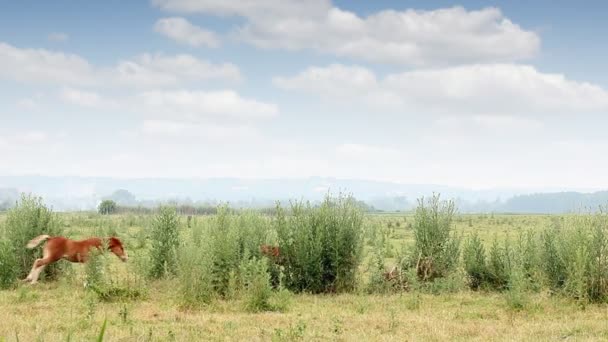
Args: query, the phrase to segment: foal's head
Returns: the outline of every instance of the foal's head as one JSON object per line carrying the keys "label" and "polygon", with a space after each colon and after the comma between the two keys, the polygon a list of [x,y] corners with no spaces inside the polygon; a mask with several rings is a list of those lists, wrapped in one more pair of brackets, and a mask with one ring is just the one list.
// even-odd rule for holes
{"label": "foal's head", "polygon": [[108,249],[123,261],[123,262],[128,260],[128,256],[126,251],[125,251],[122,243],[118,238],[114,237],[110,237],[108,243]]}

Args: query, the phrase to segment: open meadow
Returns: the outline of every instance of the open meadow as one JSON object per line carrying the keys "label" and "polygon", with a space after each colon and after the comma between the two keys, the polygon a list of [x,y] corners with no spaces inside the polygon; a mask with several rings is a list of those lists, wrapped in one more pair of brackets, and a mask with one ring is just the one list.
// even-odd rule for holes
{"label": "open meadow", "polygon": [[[0,341],[77,341],[97,339],[104,325],[104,341],[168,341],[172,340],[249,341],[300,341],[323,340],[353,341],[538,340],[608,340],[608,307],[606,303],[606,245],[592,245],[608,236],[603,214],[562,216],[489,214],[463,215],[452,212],[447,202],[430,202],[415,213],[363,214],[343,198],[328,201],[320,207],[297,206],[265,214],[219,207],[217,214],[189,216],[168,207],[151,213],[124,213],[104,215],[91,212],[40,214],[41,203],[25,198],[17,209],[0,215],[2,278],[4,290],[0,290]],[[130,257],[125,264],[109,253],[93,257],[86,265],[60,261],[55,269],[49,267],[40,282],[34,285],[12,282],[10,277],[25,278],[17,270],[24,251],[11,259],[11,241],[19,239],[8,229],[24,229],[23,224],[37,224],[40,232],[55,231],[74,239],[96,236],[120,236]],[[264,255],[259,246],[280,246],[281,256]]]}
{"label": "open meadow", "polygon": [[243,341],[247,342],[370,341],[608,341],[608,1],[251,0],[0,1],[0,342],[69,341]]}

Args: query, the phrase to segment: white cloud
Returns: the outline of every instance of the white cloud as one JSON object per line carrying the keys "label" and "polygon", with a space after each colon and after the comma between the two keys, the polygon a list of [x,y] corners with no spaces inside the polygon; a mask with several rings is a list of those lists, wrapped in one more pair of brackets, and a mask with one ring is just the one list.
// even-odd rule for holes
{"label": "white cloud", "polygon": [[322,14],[331,8],[331,2],[328,0],[310,0],[306,1],[294,0],[258,0],[252,1],[226,0],[222,1],[210,0],[151,0],[155,5],[165,10],[184,13],[208,13],[216,15],[225,16],[235,15],[246,17],[256,17],[264,15],[275,16],[288,16],[298,12],[303,16],[318,15]]}
{"label": "white cloud", "polygon": [[246,120],[256,120],[269,118],[277,116],[279,112],[277,105],[244,98],[232,90],[214,91],[200,91],[176,90],[174,91],[152,91],[139,94],[136,98],[134,104],[150,115],[157,115],[163,117],[178,117],[187,121],[219,120],[223,121]]}
{"label": "white cloud", "polygon": [[241,75],[239,69],[234,65],[229,63],[219,64],[214,64],[197,58],[187,54],[180,54],[172,56],[167,56],[159,54],[142,54],[133,60],[121,61],[114,69],[109,71],[110,78],[114,78],[118,84],[130,85],[144,87],[152,87],[176,85],[189,82],[216,80],[224,80],[232,82],[236,82],[241,80]]}
{"label": "white cloud", "polygon": [[542,121],[537,119],[524,118],[520,117],[503,115],[473,115],[470,117],[466,118],[450,116],[445,116],[435,120],[436,125],[440,128],[447,130],[453,130],[458,129],[462,131],[465,130],[477,130],[481,129],[486,130],[493,130],[508,131],[510,133],[514,131],[523,132],[528,131],[533,133],[535,130],[540,129],[544,126]]}
{"label": "white cloud", "polygon": [[274,84],[284,89],[304,91],[338,99],[349,98],[375,106],[382,104],[402,110],[424,110],[424,113],[436,113],[444,115],[457,114],[466,114],[492,116],[524,115],[593,112],[608,110],[608,92],[599,86],[588,83],[569,80],[564,75],[543,73],[531,66],[512,64],[487,64],[411,71],[389,75],[379,81],[371,71],[358,66],[331,65],[325,68],[311,67],[292,77],[275,78]]}
{"label": "white cloud", "polygon": [[181,43],[196,47],[205,46],[214,48],[219,46],[219,40],[215,33],[191,24],[187,19],[176,17],[167,18],[159,19],[154,26],[155,31]]}
{"label": "white cloud", "polygon": [[41,147],[41,145],[49,143],[50,138],[48,134],[45,132],[37,130],[28,130],[23,132],[8,134],[0,134],[0,151],[5,152],[10,152],[31,150],[35,150]]}
{"label": "white cloud", "polygon": [[[194,138],[204,136],[220,141],[223,136],[230,137],[236,135],[250,138],[257,134],[257,130],[253,125],[260,121],[272,118],[280,113],[277,105],[243,97],[231,90],[210,91],[194,90],[159,90],[145,91],[118,97],[106,97],[95,92],[72,88],[64,88],[58,95],[65,103],[92,108],[104,108],[125,113],[130,113],[143,120],[140,131],[149,135],[177,138]],[[132,130],[126,130],[122,136],[128,136],[132,134]]]}
{"label": "white cloud", "polygon": [[408,98],[408,101],[424,103],[428,105],[436,104],[448,110],[454,108],[476,110],[484,112],[501,111],[505,112],[600,110],[608,108],[608,92],[599,86],[588,83],[569,80],[562,74],[541,73],[532,66],[509,64],[494,64],[492,65],[473,65],[431,70],[421,70],[389,75],[383,82],[385,87]]}
{"label": "white cloud", "polygon": [[338,64],[333,64],[327,67],[310,67],[296,75],[292,77],[275,77],[272,82],[277,87],[288,90],[297,90],[312,94],[317,94],[326,99],[349,102],[355,102],[362,101],[373,106],[386,107],[394,107],[402,104],[402,99],[395,93],[390,92],[383,88],[377,79],[376,75],[370,70],[360,66],[349,66]]}
{"label": "white cloud", "polygon": [[403,11],[385,10],[374,13],[366,17],[333,6],[330,1],[320,0],[305,1],[289,0],[269,0],[244,2],[236,0],[213,1],[209,0],[196,1],[190,0],[154,0],[155,4],[164,10],[183,13],[198,13],[222,16],[238,16],[246,19],[245,23],[234,32],[237,38],[262,48],[276,48],[292,50],[309,49],[325,53],[375,62],[410,65],[417,65],[512,61],[531,58],[539,51],[540,39],[536,33],[524,29],[507,19],[498,8],[486,8],[475,11],[468,11],[461,7],[444,8],[430,11],[408,10]]}
{"label": "white cloud", "polygon": [[141,132],[155,138],[167,138],[174,142],[185,139],[191,143],[193,139],[196,140],[222,142],[226,143],[232,141],[236,141],[240,142],[247,140],[251,143],[251,139],[258,139],[260,136],[258,131],[253,127],[245,125],[224,125],[209,123],[196,123],[167,120],[159,120],[153,119],[151,120],[145,120],[141,126]]}
{"label": "white cloud", "polygon": [[34,99],[30,98],[22,98],[16,102],[17,107],[23,109],[32,110],[38,108],[38,104]]}
{"label": "white cloud", "polygon": [[103,104],[104,101],[98,93],[71,88],[66,88],[61,91],[60,96],[62,100],[68,103],[86,107],[97,107]]}
{"label": "white cloud", "polygon": [[336,152],[339,157],[367,162],[375,160],[392,160],[399,159],[403,154],[397,149],[386,147],[372,146],[363,144],[348,143],[342,144],[336,147]]}
{"label": "white cloud", "polygon": [[48,40],[52,42],[60,42],[58,43],[66,42],[69,40],[69,36],[65,33],[59,32],[53,32],[48,35]]}
{"label": "white cloud", "polygon": [[339,64],[333,64],[327,67],[311,67],[293,77],[277,77],[273,79],[273,83],[280,88],[292,90],[296,89],[312,93],[324,94],[328,96],[347,97],[355,95],[364,95],[378,88],[377,80],[375,75],[371,70],[358,66],[347,66]]}
{"label": "white cloud", "polygon": [[12,79],[21,82],[34,83],[38,84],[43,83],[81,85],[90,85],[95,83],[94,70],[92,66],[83,58],[77,55],[51,51],[43,49],[22,49],[0,42],[0,77]]}
{"label": "white cloud", "polygon": [[132,59],[120,61],[117,65],[109,67],[100,67],[91,65],[87,60],[77,55],[51,51],[43,49],[22,49],[0,42],[0,78],[6,78],[25,83],[62,85],[67,86],[93,86],[106,87],[117,86],[156,87],[173,86],[195,82],[200,82],[212,80],[222,80],[232,82],[238,81],[242,78],[239,69],[231,63],[215,64],[197,58],[187,54],[181,54],[170,56],[159,54],[143,54]]}
{"label": "white cloud", "polygon": [[46,142],[48,138],[48,136],[45,132],[39,131],[28,131],[16,137],[15,141],[19,143],[26,144],[38,144]]}

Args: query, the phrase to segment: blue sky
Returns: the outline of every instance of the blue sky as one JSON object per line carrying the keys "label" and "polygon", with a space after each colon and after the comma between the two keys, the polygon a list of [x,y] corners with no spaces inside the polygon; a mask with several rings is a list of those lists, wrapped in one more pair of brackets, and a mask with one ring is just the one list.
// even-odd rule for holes
{"label": "blue sky", "polygon": [[54,2],[21,1],[0,3],[0,138],[0,175],[32,174],[131,177],[228,177],[260,178],[325,176],[464,186],[476,188],[517,187],[606,188],[608,103],[607,48],[604,42],[608,29],[602,14],[608,5],[601,1],[587,1],[583,7],[572,2],[538,1],[466,2],[432,1],[261,1],[157,0],[150,1]]}

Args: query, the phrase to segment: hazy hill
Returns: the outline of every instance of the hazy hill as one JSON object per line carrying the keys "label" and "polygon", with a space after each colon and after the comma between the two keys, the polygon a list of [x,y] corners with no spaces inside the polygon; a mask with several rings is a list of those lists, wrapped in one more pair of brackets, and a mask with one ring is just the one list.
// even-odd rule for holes
{"label": "hazy hill", "polygon": [[526,212],[533,213],[558,213],[596,210],[601,206],[606,206],[608,203],[608,191],[601,191],[590,193],[569,192],[547,193],[540,193],[516,196],[509,199],[500,206],[500,211],[520,213]]}
{"label": "hazy hill", "polygon": [[264,207],[271,206],[276,200],[287,201],[291,199],[320,200],[329,191],[336,193],[341,191],[354,194],[357,198],[378,209],[388,211],[407,210],[415,207],[417,198],[441,192],[442,197],[456,199],[460,212],[511,212],[550,213],[574,211],[582,207],[596,207],[600,204],[608,204],[608,192],[585,193],[575,192],[557,192],[553,189],[503,189],[477,190],[429,184],[424,185],[374,181],[341,179],[314,177],[302,179],[277,179],[255,180],[228,178],[200,179],[130,179],[82,177],[10,176],[0,176],[0,205],[5,201],[14,202],[20,192],[30,192],[42,197],[57,210],[79,210],[94,209],[101,199],[112,198],[125,205],[154,205],[160,201],[172,200],[192,204],[226,202],[239,206]]}

